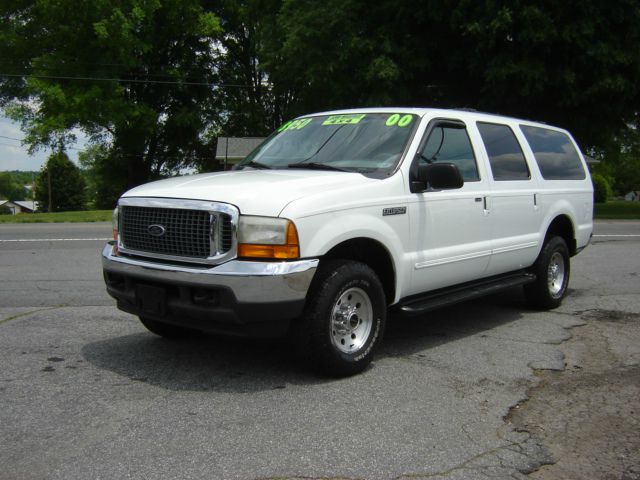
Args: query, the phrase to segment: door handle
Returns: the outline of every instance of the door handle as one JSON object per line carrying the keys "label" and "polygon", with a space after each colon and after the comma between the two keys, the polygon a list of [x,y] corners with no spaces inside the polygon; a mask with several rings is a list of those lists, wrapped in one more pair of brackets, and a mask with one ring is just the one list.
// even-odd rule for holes
{"label": "door handle", "polygon": [[482,197],[483,207],[483,214],[484,216],[488,216],[490,213],[488,202],[488,198],[489,197],[486,196]]}

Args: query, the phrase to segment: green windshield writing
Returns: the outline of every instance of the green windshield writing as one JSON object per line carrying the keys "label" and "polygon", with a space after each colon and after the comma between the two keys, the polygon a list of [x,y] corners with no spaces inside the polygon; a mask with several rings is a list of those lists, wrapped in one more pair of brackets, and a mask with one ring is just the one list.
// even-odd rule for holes
{"label": "green windshield writing", "polygon": [[298,119],[287,122],[280,127],[277,131],[279,132],[283,132],[287,130],[299,130],[303,128],[312,122],[312,118],[307,118],[305,119]]}
{"label": "green windshield writing", "polygon": [[409,114],[402,116],[399,114],[391,114],[386,121],[385,126],[392,126],[405,127],[411,123],[413,119],[413,116]]}
{"label": "green windshield writing", "polygon": [[339,115],[329,116],[321,125],[351,125],[359,123],[367,115],[363,114],[351,114],[349,115]]}

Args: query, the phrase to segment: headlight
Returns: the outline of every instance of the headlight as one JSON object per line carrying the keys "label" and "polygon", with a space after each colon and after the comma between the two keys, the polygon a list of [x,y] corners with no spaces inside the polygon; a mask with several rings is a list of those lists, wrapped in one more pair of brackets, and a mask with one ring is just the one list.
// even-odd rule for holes
{"label": "headlight", "polygon": [[118,241],[119,225],[119,207],[117,207],[113,210],[112,217],[112,222],[113,236],[114,240]]}
{"label": "headlight", "polygon": [[238,256],[245,258],[256,258],[289,259],[299,257],[299,247],[297,231],[295,225],[289,220],[280,218],[251,216],[240,216],[238,228]]}

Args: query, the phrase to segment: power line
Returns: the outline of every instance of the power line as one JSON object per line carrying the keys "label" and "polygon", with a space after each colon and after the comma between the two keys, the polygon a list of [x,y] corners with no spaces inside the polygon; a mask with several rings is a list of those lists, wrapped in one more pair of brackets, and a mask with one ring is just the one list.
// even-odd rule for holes
{"label": "power line", "polygon": [[8,139],[13,140],[19,141],[23,141],[25,139],[21,139],[13,137],[12,137],[1,135],[0,134],[0,138]]}
{"label": "power line", "polygon": [[[80,65],[87,65],[92,66],[107,67],[112,70],[120,70],[119,74],[152,77],[160,77],[175,78],[175,73],[157,72],[146,70],[146,66],[133,66],[125,64],[109,63],[94,63],[75,61],[69,63],[61,62],[57,64],[41,65],[40,68],[54,69],[60,67]],[[10,62],[0,59],[0,66],[12,69],[18,68],[24,70],[36,70],[37,66],[25,65],[15,62]],[[190,74],[186,77],[194,82],[194,78],[201,79],[206,77],[200,76],[196,77]],[[180,67],[180,74],[189,73],[189,71]]]}
{"label": "power line", "polygon": [[[188,155],[174,154],[170,155],[160,154],[156,158],[163,160],[172,160],[180,159],[207,160],[215,159],[215,155]],[[6,146],[10,147],[19,148],[25,151],[27,149],[19,145],[11,144],[0,142],[0,146]],[[130,154],[119,154],[116,156],[125,157],[130,157],[128,158],[138,157],[138,155]],[[66,146],[65,149],[70,150],[75,150],[81,152],[85,151],[79,148]]]}
{"label": "power line", "polygon": [[[1,135],[0,134],[0,138],[1,138],[18,141],[22,142],[25,140],[24,138],[20,139],[18,138]],[[66,146],[65,148],[68,149],[82,151],[82,149],[70,146]],[[18,147],[18,145],[17,145],[2,143],[1,145],[11,146],[14,147]]]}
{"label": "power line", "polygon": [[[172,155],[163,155],[163,158],[184,158],[185,155],[177,154]],[[24,138],[22,139],[0,135],[0,138],[3,138],[18,141],[24,141]],[[65,146],[65,149],[69,149],[81,151],[85,151],[83,149],[75,147],[69,146]],[[0,145],[4,145],[7,146],[25,148],[19,145],[4,143],[0,143]],[[199,158],[211,158],[207,155],[195,155],[192,157]],[[118,154],[121,156],[138,156],[131,154]]]}
{"label": "power line", "polygon": [[252,88],[254,86],[237,84],[222,84],[207,82],[179,81],[161,80],[151,80],[131,79],[111,78],[80,76],[67,76],[49,75],[27,74],[20,74],[0,73],[0,77],[19,78],[32,77],[42,79],[65,80],[96,81],[129,83],[152,84],[188,85],[191,86],[203,86],[223,88]]}

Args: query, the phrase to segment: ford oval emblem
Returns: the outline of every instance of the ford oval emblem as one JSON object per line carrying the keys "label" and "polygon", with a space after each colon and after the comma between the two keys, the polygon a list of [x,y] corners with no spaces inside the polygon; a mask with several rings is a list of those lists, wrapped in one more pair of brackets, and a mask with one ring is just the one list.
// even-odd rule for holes
{"label": "ford oval emblem", "polygon": [[151,224],[153,225],[149,225],[147,229],[149,234],[155,237],[162,237],[166,233],[166,229],[163,225],[155,224]]}

